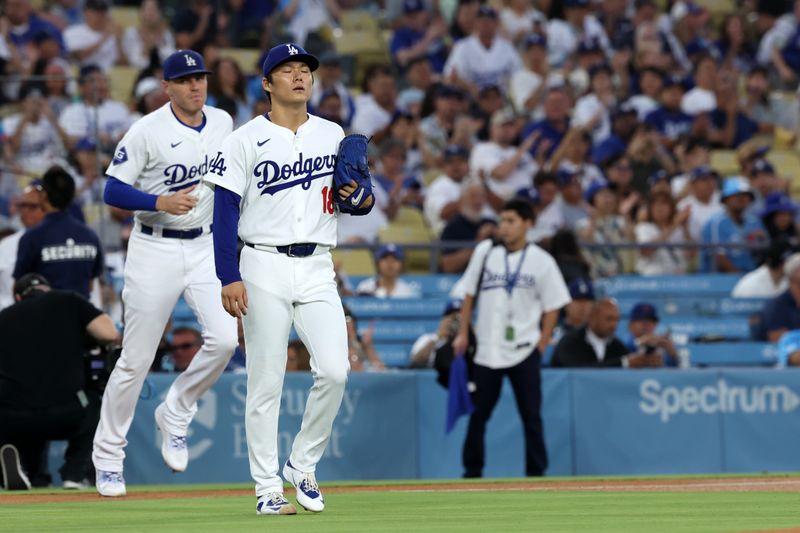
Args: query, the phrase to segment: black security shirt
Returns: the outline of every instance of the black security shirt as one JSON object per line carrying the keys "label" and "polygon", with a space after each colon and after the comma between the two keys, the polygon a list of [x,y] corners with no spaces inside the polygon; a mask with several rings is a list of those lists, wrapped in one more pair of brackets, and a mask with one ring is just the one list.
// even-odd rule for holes
{"label": "black security shirt", "polygon": [[61,405],[77,401],[77,392],[85,387],[84,354],[84,344],[87,324],[103,313],[77,294],[72,292],[53,290],[48,292],[35,295],[0,311],[0,406],[22,409]]}

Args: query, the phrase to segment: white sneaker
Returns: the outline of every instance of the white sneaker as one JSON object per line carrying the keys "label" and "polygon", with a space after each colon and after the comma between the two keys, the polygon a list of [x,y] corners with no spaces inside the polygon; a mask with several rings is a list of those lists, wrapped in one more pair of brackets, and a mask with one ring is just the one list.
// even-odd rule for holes
{"label": "white sneaker", "polygon": [[283,469],[283,477],[296,488],[296,495],[298,503],[307,510],[313,512],[321,512],[324,508],[324,500],[317,482],[315,476],[314,472],[302,472],[294,468],[288,460]]}
{"label": "white sneaker", "polygon": [[165,404],[161,403],[155,410],[154,416],[157,428],[160,432],[162,441],[161,448],[162,457],[167,466],[175,472],[181,472],[185,471],[188,465],[188,449],[185,435],[180,435],[170,432],[164,416]]}
{"label": "white sneaker", "polygon": [[257,498],[257,515],[292,515],[297,514],[296,508],[287,500],[281,492],[273,492]]}
{"label": "white sneaker", "polygon": [[126,487],[122,472],[113,472],[98,470],[96,472],[96,489],[101,496],[112,497],[126,496]]}
{"label": "white sneaker", "polygon": [[89,481],[85,479],[81,481],[65,480],[63,482],[62,487],[67,490],[81,490],[89,488]]}

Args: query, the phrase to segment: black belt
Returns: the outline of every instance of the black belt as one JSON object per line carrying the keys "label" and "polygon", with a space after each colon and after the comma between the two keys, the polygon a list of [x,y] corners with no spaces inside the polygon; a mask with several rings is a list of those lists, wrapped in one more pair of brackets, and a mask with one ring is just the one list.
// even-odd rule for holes
{"label": "black belt", "polygon": [[[274,248],[280,253],[285,254],[291,257],[306,257],[312,255],[315,251],[317,244],[315,243],[293,243],[293,244],[282,246],[275,246]],[[245,242],[245,245],[255,249],[256,245],[252,243]]]}
{"label": "black belt", "polygon": [[[199,228],[195,228],[184,230],[178,230],[163,228],[160,235],[165,238],[186,239],[194,239],[202,235],[205,230],[201,227]],[[153,235],[155,232],[154,228],[141,223],[141,233],[148,235]],[[209,226],[209,233],[211,233],[213,226]]]}

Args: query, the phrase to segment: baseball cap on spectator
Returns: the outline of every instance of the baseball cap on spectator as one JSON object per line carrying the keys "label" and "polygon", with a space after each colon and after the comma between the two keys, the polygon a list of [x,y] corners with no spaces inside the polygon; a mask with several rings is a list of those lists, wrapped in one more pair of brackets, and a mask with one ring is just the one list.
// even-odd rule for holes
{"label": "baseball cap on spectator", "polygon": [[482,97],[486,95],[486,93],[493,91],[497,92],[498,94],[502,94],[501,88],[495,83],[488,83],[480,86],[479,91],[479,97]]}
{"label": "baseball cap on spectator", "polygon": [[596,180],[591,183],[587,189],[584,194],[587,203],[592,204],[594,198],[596,194],[602,190],[606,189],[610,189],[610,185],[608,181],[604,180]]}
{"label": "baseball cap on spectator", "polygon": [[594,78],[597,75],[601,73],[605,73],[610,76],[613,76],[613,71],[610,66],[605,62],[601,62],[603,63],[599,63],[592,65],[589,69],[589,74],[590,78]]}
{"label": "baseball cap on spectator", "polygon": [[658,7],[655,1],[656,0],[635,0],[634,4],[636,10],[646,7],[651,7],[656,8]]}
{"label": "baseball cap on spectator", "polygon": [[48,40],[58,40],[58,37],[53,30],[47,27],[38,29],[34,32],[31,38],[34,43],[40,44]]}
{"label": "baseball cap on spectator", "polygon": [[505,108],[499,110],[492,114],[491,121],[491,125],[498,125],[505,124],[516,121],[516,115],[509,109]]}
{"label": "baseball cap on spectator", "polygon": [[612,120],[621,117],[633,115],[637,115],[637,111],[633,104],[628,101],[626,101],[617,105],[613,108],[611,112],[611,116]]}
{"label": "baseball cap on spectator", "polygon": [[157,79],[153,77],[145,77],[140,80],[137,84],[135,88],[134,95],[136,100],[139,100],[148,94],[152,92],[160,89],[161,85]]}
{"label": "baseball cap on spectator", "polygon": [[577,48],[577,54],[583,54],[599,52],[602,51],[599,42],[595,39],[583,39],[579,44]]}
{"label": "baseball cap on spectator", "polygon": [[604,166],[609,161],[616,158],[626,151],[626,145],[623,143],[603,142],[594,147],[592,151],[592,161],[595,165]]}
{"label": "baseball cap on spectator", "polygon": [[[333,65],[338,66],[342,63],[342,58],[333,50],[327,50],[320,55],[319,60],[320,65]],[[264,56],[264,60],[266,60],[266,56]]]}
{"label": "baseball cap on spectator", "polygon": [[13,292],[15,296],[23,297],[33,290],[38,290],[44,287],[50,287],[49,281],[45,277],[38,273],[27,273],[15,281],[13,288]]}
{"label": "baseball cap on spectator", "polygon": [[762,217],[766,217],[774,213],[781,212],[785,212],[793,214],[798,211],[798,207],[796,203],[792,201],[790,197],[785,192],[773,192],[768,195],[765,200],[765,205],[760,215]]}
{"label": "baseball cap on spectator", "polygon": [[82,66],[79,71],[79,83],[82,83],[86,82],[88,77],[92,74],[99,72],[103,72],[99,66],[95,64],[87,64],[89,65]]}
{"label": "baseball cap on spectator", "polygon": [[733,196],[740,194],[747,194],[753,199],[755,198],[749,183],[744,177],[737,176],[727,178],[723,186],[720,199],[723,201]]}
{"label": "baseball cap on spectator", "polygon": [[757,159],[753,164],[752,170],[752,174],[755,175],[761,173],[775,174],[775,170],[772,164],[768,160],[764,159]]}
{"label": "baseball cap on spectator", "polygon": [[179,50],[169,55],[164,61],[163,66],[163,79],[168,81],[194,74],[212,74],[212,72],[206,69],[202,57],[199,53],[192,50]]}
{"label": "baseball cap on spectator", "polygon": [[92,152],[96,150],[97,144],[95,140],[91,138],[87,137],[83,137],[76,143],[75,147],[75,151],[90,151]]}
{"label": "baseball cap on spectator", "polygon": [[446,98],[455,98],[464,99],[464,94],[462,90],[455,86],[450,85],[445,84],[440,86],[437,91],[437,97]]}
{"label": "baseball cap on spectator", "polygon": [[670,182],[672,177],[666,170],[662,169],[656,172],[648,178],[648,184],[651,186],[661,181],[665,181]]}
{"label": "baseball cap on spectator", "polygon": [[110,7],[108,0],[85,0],[84,5],[84,9],[89,9],[97,11],[108,11]]}
{"label": "baseball cap on spectator", "polygon": [[568,287],[572,300],[595,300],[595,293],[591,279],[582,277],[578,277],[570,281]]}
{"label": "baseball cap on spectator", "polygon": [[455,158],[459,157],[465,159],[469,159],[469,151],[465,146],[455,144],[451,144],[447,145],[443,151],[443,159],[446,161]]}
{"label": "baseball cap on spectator", "polygon": [[535,32],[530,34],[524,39],[523,44],[523,48],[527,49],[533,46],[547,47],[547,40],[546,36],[537,32]]}
{"label": "baseball cap on spectator", "polygon": [[403,12],[407,14],[414,13],[426,10],[426,6],[424,0],[404,0],[403,5]]}
{"label": "baseball cap on spectator", "polygon": [[481,5],[476,16],[481,17],[491,18],[498,19],[498,14],[496,10],[490,6],[485,5]]}
{"label": "baseball cap on spectator", "polygon": [[385,257],[390,255],[394,256],[397,260],[403,261],[404,257],[404,253],[402,248],[396,244],[392,243],[388,243],[381,246],[376,252],[375,256],[377,261]]}
{"label": "baseball cap on spectator", "polygon": [[664,77],[662,90],[673,87],[679,87],[683,90],[685,89],[684,80],[681,76],[675,75],[668,75]]}
{"label": "baseball cap on spectator", "polygon": [[407,110],[413,105],[423,102],[425,98],[425,94],[422,90],[414,88],[410,88],[401,92],[397,99],[397,106],[402,109]]}
{"label": "baseball cap on spectator", "polygon": [[565,0],[564,5],[565,8],[588,8],[590,5],[590,0]]}
{"label": "baseball cap on spectator", "polygon": [[565,168],[561,168],[556,172],[556,176],[560,187],[568,186],[575,183],[579,183],[579,173],[575,170]]}
{"label": "baseball cap on spectator", "polygon": [[446,305],[443,314],[445,316],[450,314],[456,312],[460,311],[464,300],[455,298],[449,300]]}
{"label": "baseball cap on spectator", "polygon": [[633,306],[631,311],[629,321],[642,320],[647,320],[655,322],[659,321],[657,310],[652,304],[644,302],[639,302]]}
{"label": "baseball cap on spectator", "polygon": [[540,196],[538,191],[533,185],[528,187],[523,187],[516,191],[514,197],[522,199],[527,201],[533,204],[540,204]]}
{"label": "baseball cap on spectator", "polygon": [[292,61],[297,61],[305,63],[313,73],[319,66],[319,60],[300,46],[294,43],[287,43],[277,45],[269,50],[263,64],[263,74],[265,77],[276,68],[284,63]]}
{"label": "baseball cap on spectator", "polygon": [[687,13],[693,15],[700,14],[704,13],[707,9],[703,6],[691,1],[688,2],[684,2],[687,10]]}
{"label": "baseball cap on spectator", "polygon": [[716,178],[720,175],[716,171],[708,165],[701,165],[691,170],[690,180],[694,180],[701,179],[709,177]]}

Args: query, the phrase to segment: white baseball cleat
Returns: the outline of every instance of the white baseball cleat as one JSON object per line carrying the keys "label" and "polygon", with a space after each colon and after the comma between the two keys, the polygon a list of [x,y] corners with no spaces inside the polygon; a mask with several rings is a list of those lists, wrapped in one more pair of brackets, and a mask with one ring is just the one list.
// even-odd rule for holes
{"label": "white baseball cleat", "polygon": [[288,459],[282,471],[284,479],[293,485],[296,489],[297,502],[308,511],[315,512],[321,512],[324,508],[324,500],[317,482],[315,476],[314,472],[302,472],[294,468]]}
{"label": "white baseball cleat", "polygon": [[21,466],[18,449],[13,445],[9,443],[0,448],[0,471],[2,471],[2,479],[3,487],[7,490],[27,490],[31,489],[31,484],[24,471]]}
{"label": "white baseball cleat", "polygon": [[188,465],[188,449],[185,435],[179,435],[170,431],[168,426],[164,417],[165,404],[161,403],[155,410],[154,416],[157,428],[161,434],[161,451],[162,457],[167,466],[175,472],[181,472],[185,471]]}
{"label": "white baseball cleat", "polygon": [[297,514],[296,508],[285,498],[282,492],[273,492],[257,498],[256,515],[292,515]]}
{"label": "white baseball cleat", "polygon": [[96,472],[96,489],[101,496],[112,497],[126,496],[126,487],[122,472],[114,472],[98,470]]}

